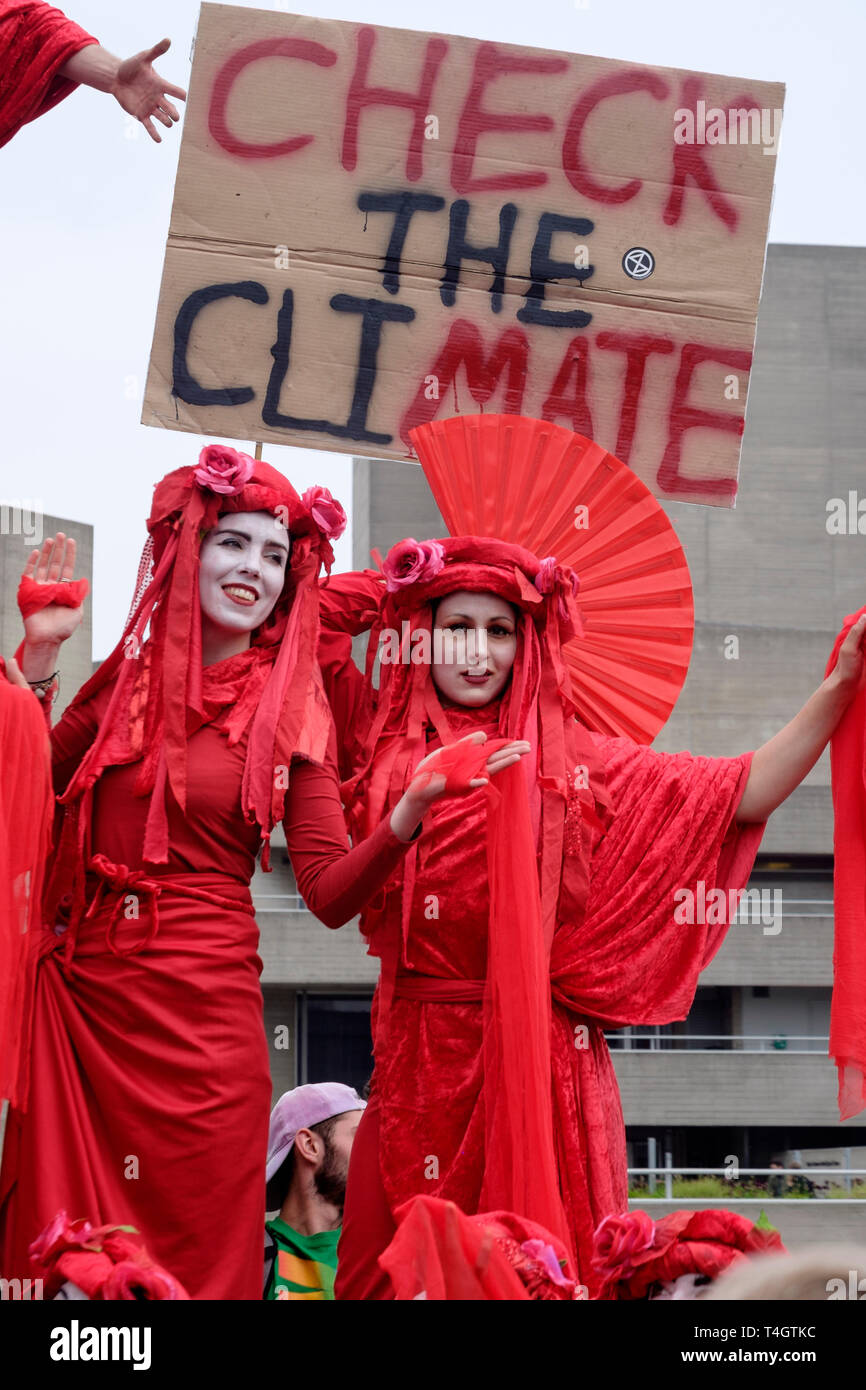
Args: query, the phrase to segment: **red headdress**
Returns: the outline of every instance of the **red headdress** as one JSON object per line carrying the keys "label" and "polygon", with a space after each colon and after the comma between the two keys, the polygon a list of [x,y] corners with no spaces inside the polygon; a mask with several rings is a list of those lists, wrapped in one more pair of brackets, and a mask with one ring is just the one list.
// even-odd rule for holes
{"label": "red headdress", "polygon": [[[333,563],[332,541],[345,527],[345,513],[324,488],[311,488],[303,497],[272,467],[224,445],[212,445],[202,449],[198,466],[177,469],[156,485],[132,608],[119,643],[72,703],[77,706],[113,681],[113,690],[93,744],[59,799],[66,807],[63,835],[48,894],[49,915],[74,881],[72,921],[83,905],[82,863],[86,862],[90,794],[105,767],[142,760],[136,791],[150,798],[143,857],[150,864],[164,863],[168,856],[166,799],[169,789],[182,809],[186,804],[186,743],[188,735],[207,722],[225,730],[231,744],[250,731],[242,787],[242,809],[247,820],[260,826],[266,867],[268,835],[282,815],[291,758],[324,760],[331,720],[315,658],[318,624],[318,572]],[[249,650],[202,670],[199,559],[202,539],[224,512],[267,511],[281,519],[292,539],[284,590],[266,622],[254,632]]]}
{"label": "red headdress", "polygon": [[585,1297],[585,1290],[577,1283],[566,1247],[544,1227],[510,1212],[487,1212],[468,1216],[452,1202],[419,1195],[396,1209],[397,1231],[379,1263],[388,1272],[397,1300],[417,1299],[477,1301],[574,1300]]}
{"label": "red headdress", "polygon": [[696,1211],[676,1211],[655,1222],[645,1211],[635,1211],[605,1218],[595,1232],[593,1265],[603,1282],[599,1298],[620,1301],[646,1299],[653,1284],[671,1282],[686,1274],[698,1274],[713,1280],[732,1264],[749,1255],[772,1251],[787,1253],[775,1228],[758,1226],[740,1214],[722,1208]]}

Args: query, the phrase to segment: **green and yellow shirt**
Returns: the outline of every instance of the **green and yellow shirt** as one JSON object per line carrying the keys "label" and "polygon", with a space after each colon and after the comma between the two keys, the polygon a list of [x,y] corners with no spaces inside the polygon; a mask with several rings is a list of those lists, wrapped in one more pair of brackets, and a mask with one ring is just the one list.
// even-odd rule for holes
{"label": "green and yellow shirt", "polygon": [[270,1300],[319,1299],[334,1300],[334,1285],[337,1267],[337,1245],[340,1234],[340,1227],[309,1236],[301,1235],[278,1217],[266,1222],[266,1228],[276,1244],[276,1256],[266,1296]]}

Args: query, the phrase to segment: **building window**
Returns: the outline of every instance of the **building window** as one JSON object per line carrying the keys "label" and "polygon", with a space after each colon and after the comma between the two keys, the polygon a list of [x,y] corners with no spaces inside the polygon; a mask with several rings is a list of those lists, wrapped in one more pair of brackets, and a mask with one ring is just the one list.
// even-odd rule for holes
{"label": "building window", "polygon": [[319,994],[305,992],[298,995],[299,1082],[338,1081],[362,1091],[370,1079],[373,1067],[370,1027],[371,995]]}

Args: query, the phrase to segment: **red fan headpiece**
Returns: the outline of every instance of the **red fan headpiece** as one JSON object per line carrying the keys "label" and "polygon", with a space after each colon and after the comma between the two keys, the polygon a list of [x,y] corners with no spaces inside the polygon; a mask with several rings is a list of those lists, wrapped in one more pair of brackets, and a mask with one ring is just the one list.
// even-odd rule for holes
{"label": "red fan headpiece", "polygon": [[749,1255],[770,1251],[787,1252],[776,1229],[759,1227],[742,1215],[723,1209],[697,1211],[676,1211],[654,1222],[646,1212],[635,1211],[605,1218],[595,1232],[593,1265],[604,1284],[599,1297],[610,1300],[645,1300],[653,1283],[671,1282],[686,1274],[699,1274],[713,1281],[730,1265]]}
{"label": "red fan headpiece", "polygon": [[[89,798],[93,785],[107,766],[142,760],[135,790],[150,799],[144,843],[144,861],[158,865],[168,858],[166,799],[169,787],[182,810],[186,804],[186,742],[189,734],[208,721],[225,730],[233,744],[250,728],[242,788],[242,806],[247,821],[260,825],[266,868],[268,835],[283,813],[287,777],[275,778],[274,767],[289,768],[293,755],[323,761],[331,720],[315,659],[318,624],[318,572],[333,563],[332,542],[345,528],[345,512],[325,488],[313,487],[300,497],[287,479],[269,465],[221,444],[203,448],[198,466],[176,469],[156,485],[132,608],[118,645],[72,702],[74,708],[113,680],[115,685],[95,740],[60,799],[68,808],[48,901],[49,913],[68,889],[70,872],[75,883],[73,921],[83,902],[82,864]],[[250,649],[202,671],[199,560],[202,539],[223,513],[266,511],[281,519],[292,539],[284,589],[268,620],[253,634]]]}
{"label": "red fan headpiece", "polygon": [[693,638],[693,598],[687,562],[674,528],[657,500],[627,466],[589,439],[553,423],[512,415],[469,415],[440,420],[412,430],[410,436],[450,533],[495,538],[514,543],[578,576],[583,632],[563,646],[563,660],[571,676],[577,714],[586,727],[608,734],[621,734],[649,744],[669,717],[687,674]]}

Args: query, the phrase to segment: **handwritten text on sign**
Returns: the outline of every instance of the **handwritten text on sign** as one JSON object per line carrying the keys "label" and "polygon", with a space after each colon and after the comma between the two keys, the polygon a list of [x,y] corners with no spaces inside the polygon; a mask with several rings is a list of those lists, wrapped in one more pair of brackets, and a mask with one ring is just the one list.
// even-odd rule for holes
{"label": "handwritten text on sign", "polygon": [[529,414],[566,424],[615,452],[660,496],[719,505],[733,504],[763,263],[782,95],[781,86],[457,38],[206,4],[201,14],[144,411],[143,422],[248,441],[263,439],[383,457],[410,459],[409,429],[436,416],[487,409]]}

